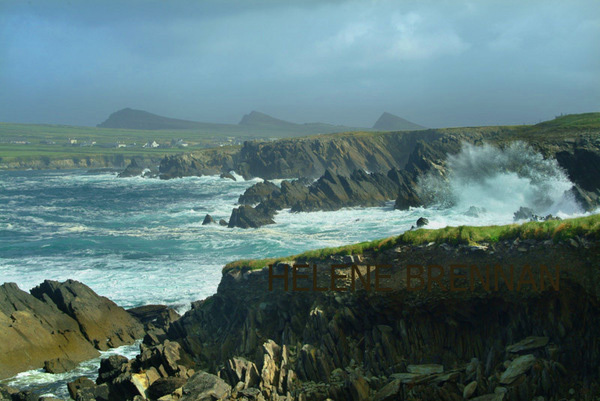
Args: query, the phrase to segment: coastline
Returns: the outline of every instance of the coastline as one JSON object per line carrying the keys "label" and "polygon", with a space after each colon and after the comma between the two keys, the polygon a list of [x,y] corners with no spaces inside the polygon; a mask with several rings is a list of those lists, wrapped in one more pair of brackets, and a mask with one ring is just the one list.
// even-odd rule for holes
{"label": "coastline", "polygon": [[[120,374],[89,389],[120,393],[115,399],[131,399],[136,395],[153,399],[156,384],[170,380],[180,384],[168,399],[187,399],[197,393],[192,385],[201,377],[221,389],[224,399],[242,399],[251,393],[269,399],[313,399],[386,399],[397,396],[419,396],[426,400],[453,397],[469,385],[475,395],[483,396],[501,391],[505,400],[515,400],[522,391],[533,396],[568,395],[573,387],[577,394],[600,394],[592,379],[600,358],[595,351],[598,339],[590,336],[594,319],[600,318],[597,308],[600,273],[593,264],[600,252],[600,215],[556,222],[532,223],[502,227],[507,234],[497,241],[485,235],[486,227],[472,227],[483,233],[476,243],[459,238],[448,242],[448,230],[416,230],[403,236],[329,250],[321,250],[275,261],[240,262],[225,267],[217,294],[192,304],[192,309],[165,330],[150,328],[145,336],[140,356],[128,361],[120,359]],[[482,285],[471,291],[407,291],[405,265],[412,263],[427,265],[493,265],[500,262],[504,265],[524,266],[560,265],[560,289],[488,292]],[[349,258],[364,271],[366,265],[392,264],[389,274],[394,284],[391,292],[380,293],[364,291],[287,292],[281,280],[274,282],[274,291],[268,291],[270,262],[280,274],[285,263],[316,264],[318,273],[327,278],[331,264],[349,262]],[[123,394],[122,380],[133,380],[137,384]],[[538,380],[545,374],[553,378],[549,387]],[[172,348],[170,368],[162,360]],[[568,374],[556,374],[559,365]],[[447,276],[440,281],[449,286]],[[351,274],[352,264],[345,272]]]}

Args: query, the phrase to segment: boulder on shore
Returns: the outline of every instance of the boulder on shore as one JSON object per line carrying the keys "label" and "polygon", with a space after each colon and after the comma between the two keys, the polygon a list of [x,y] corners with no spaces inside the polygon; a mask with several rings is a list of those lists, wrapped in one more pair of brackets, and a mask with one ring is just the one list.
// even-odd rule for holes
{"label": "boulder on shore", "polygon": [[64,358],[55,358],[44,362],[44,366],[43,369],[48,373],[63,373],[74,369],[78,365],[70,359]]}
{"label": "boulder on shore", "polygon": [[0,286],[0,379],[10,377],[19,372],[45,367],[49,371],[63,371],[72,369],[74,364],[99,356],[98,350],[132,343],[143,336],[143,325],[123,309],[104,297],[98,295],[88,287],[76,281],[70,280],[62,283],[54,281],[46,281],[28,293],[19,289],[15,283],[6,283]]}
{"label": "boulder on shore", "polygon": [[73,280],[68,280],[62,283],[46,279],[42,284],[32,289],[31,294],[40,300],[51,301],[63,312],[76,320],[83,335],[99,350],[105,350],[127,344],[131,344],[137,339],[144,336],[143,325],[124,310],[106,297],[98,296],[93,290],[81,283]]}
{"label": "boulder on shore", "polygon": [[99,353],[80,331],[78,322],[73,318],[60,310],[55,303],[49,300],[40,300],[30,294],[19,289],[15,283],[6,283],[0,286],[0,379],[10,377],[20,372],[43,367],[45,362],[55,358],[63,358],[78,362],[96,357]]}

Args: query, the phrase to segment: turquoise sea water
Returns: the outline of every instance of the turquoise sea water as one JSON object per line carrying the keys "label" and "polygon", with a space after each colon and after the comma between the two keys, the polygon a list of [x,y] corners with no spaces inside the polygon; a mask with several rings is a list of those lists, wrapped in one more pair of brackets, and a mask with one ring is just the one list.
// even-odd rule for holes
{"label": "turquoise sea water", "polygon": [[436,219],[434,211],[418,209],[408,212],[395,211],[391,202],[387,207],[347,209],[335,212],[297,213],[282,211],[275,218],[277,224],[249,230],[200,224],[207,212],[217,219],[228,219],[240,193],[259,180],[236,182],[214,176],[166,180],[134,178],[119,179],[113,174],[89,175],[83,170],[75,171],[38,171],[0,172],[0,282],[16,282],[22,289],[28,290],[45,279],[77,279],[126,308],[152,303],[167,304],[183,311],[192,301],[207,297],[216,291],[223,265],[236,259],[282,256],[320,247],[335,246],[398,234],[406,230],[422,215],[430,217],[433,226],[443,226],[449,222],[482,224],[483,220],[445,211],[443,218]]}
{"label": "turquoise sea water", "polygon": [[[60,280],[77,279],[125,308],[154,303],[171,305],[183,313],[192,301],[205,298],[216,291],[224,264],[238,259],[283,256],[321,247],[335,246],[400,234],[411,227],[420,216],[428,217],[432,228],[464,224],[479,225],[511,223],[514,211],[529,200],[530,183],[510,173],[498,172],[482,183],[455,182],[457,203],[450,209],[417,208],[406,211],[393,210],[393,201],[384,207],[345,209],[333,212],[293,213],[285,210],[275,215],[276,224],[249,230],[200,224],[207,212],[217,220],[228,218],[240,194],[260,179],[236,182],[214,176],[167,180],[132,178],[120,179],[114,174],[88,174],[85,170],[0,172],[0,282],[16,282],[25,292],[46,279]],[[48,394],[67,397],[65,383],[82,375],[95,376],[99,361],[89,361],[73,372],[55,376],[36,371],[25,372],[8,382],[18,387],[32,387]],[[561,197],[562,190],[553,195],[552,212],[563,217],[582,214],[572,201]],[[470,205],[487,207],[487,211],[478,217],[464,215]],[[117,351],[132,357],[137,348],[130,346]],[[550,183],[553,189],[569,184]]]}

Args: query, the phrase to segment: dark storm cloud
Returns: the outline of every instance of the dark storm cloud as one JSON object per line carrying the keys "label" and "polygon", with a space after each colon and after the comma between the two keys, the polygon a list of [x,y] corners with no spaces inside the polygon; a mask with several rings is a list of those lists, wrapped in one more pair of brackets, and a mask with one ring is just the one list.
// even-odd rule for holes
{"label": "dark storm cloud", "polygon": [[278,1],[259,0],[184,1],[0,1],[0,121],[43,122],[94,125],[119,108],[132,107],[174,117],[217,122],[237,122],[242,115],[254,109],[297,122],[316,121],[370,126],[382,111],[389,111],[428,126],[532,123],[562,113],[590,111],[599,109],[600,77],[600,56],[596,46],[600,38],[600,14],[595,0],[564,2],[532,1]]}

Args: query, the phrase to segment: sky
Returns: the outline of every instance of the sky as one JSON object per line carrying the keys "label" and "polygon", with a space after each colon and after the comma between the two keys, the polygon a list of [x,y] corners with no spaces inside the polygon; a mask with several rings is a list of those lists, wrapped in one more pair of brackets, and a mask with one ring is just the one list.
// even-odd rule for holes
{"label": "sky", "polygon": [[117,110],[128,107],[175,118],[209,122],[238,123],[242,115],[254,110],[297,123],[318,122],[371,127],[384,110],[428,127],[465,126],[536,123],[562,114],[600,111],[600,7],[597,0],[544,1],[530,0],[429,1],[349,0],[128,0],[0,0],[0,121],[96,126]]}

